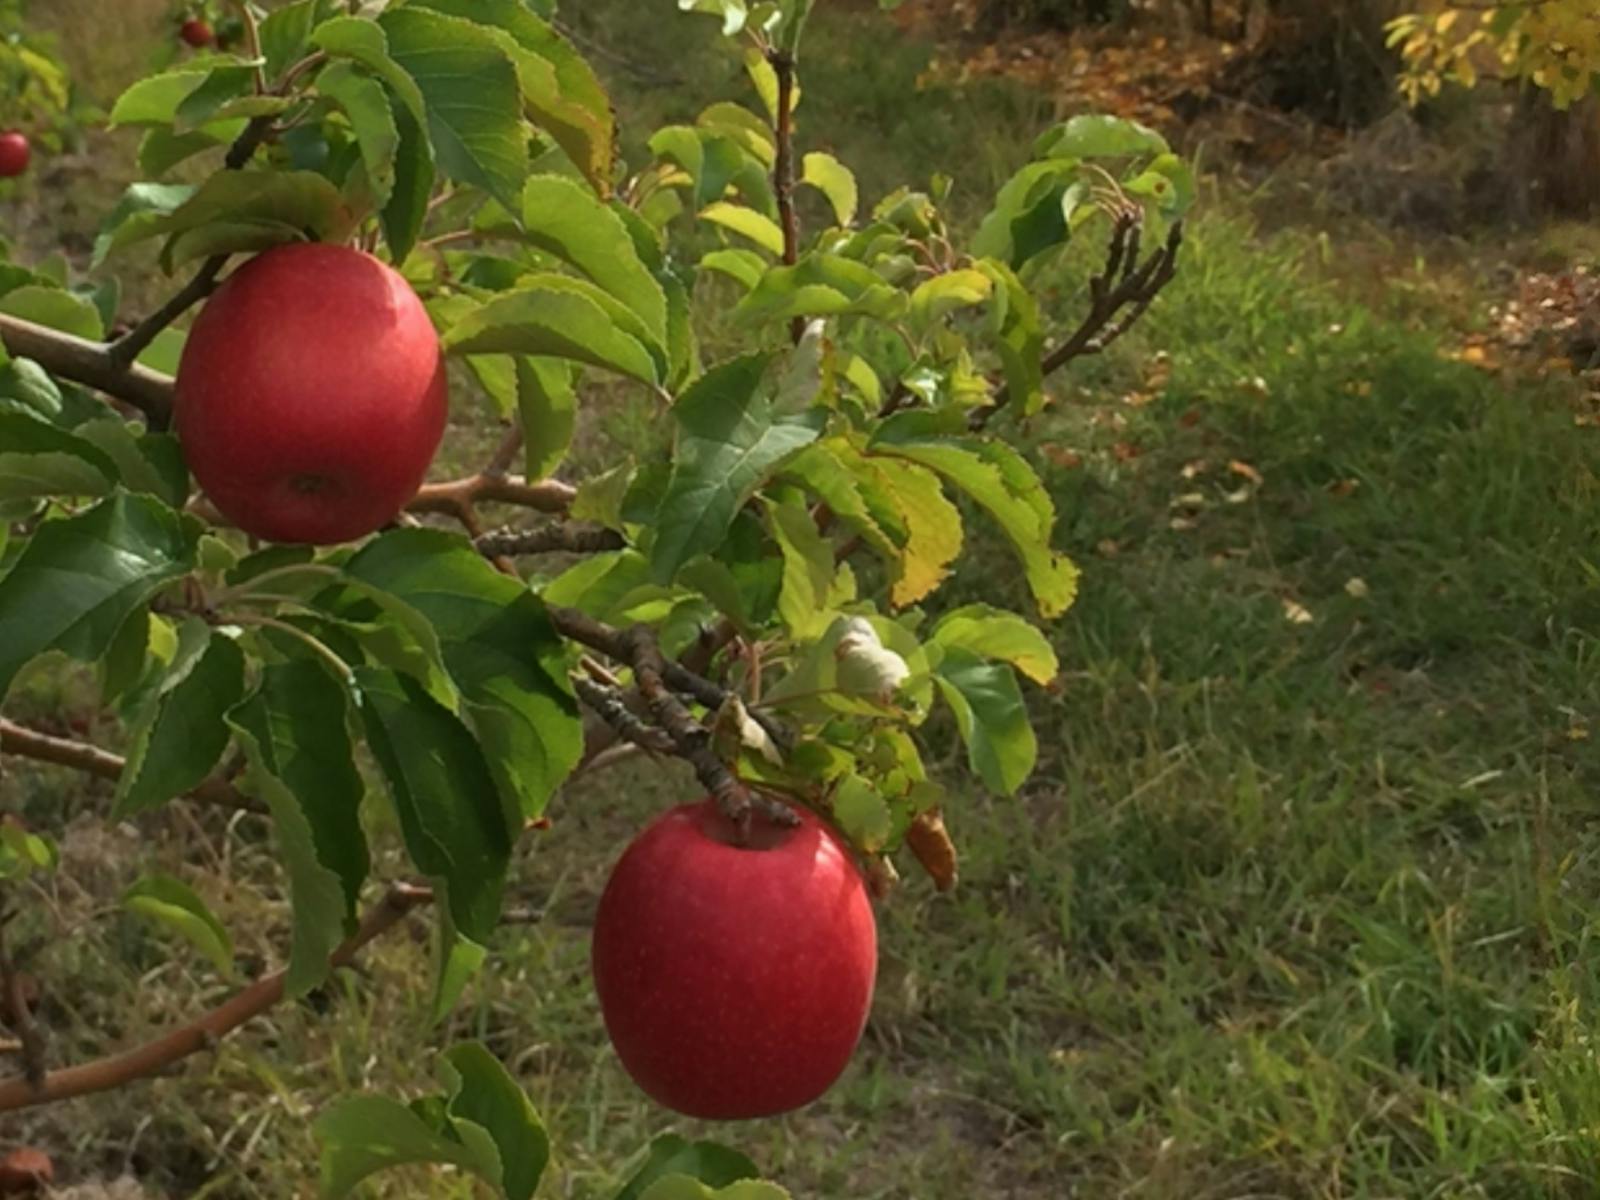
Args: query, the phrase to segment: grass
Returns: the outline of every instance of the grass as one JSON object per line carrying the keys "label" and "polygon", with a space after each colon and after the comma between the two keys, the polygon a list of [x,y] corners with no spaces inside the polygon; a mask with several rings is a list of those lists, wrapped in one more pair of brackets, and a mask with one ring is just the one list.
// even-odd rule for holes
{"label": "grass", "polygon": [[[804,1114],[739,1128],[678,1127],[740,1144],[802,1198],[941,1200],[969,1197],[1581,1198],[1597,1194],[1600,1076],[1595,1073],[1597,841],[1597,449],[1560,388],[1493,376],[1443,356],[1489,253],[1462,243],[1383,257],[1345,231],[1283,225],[1263,234],[1231,193],[1207,205],[1174,288],[1116,352],[1059,381],[1057,403],[1030,431],[1063,517],[1058,538],[1085,566],[1083,597],[1054,633],[1067,670],[1059,691],[1035,697],[1042,765],[1019,800],[969,795],[950,818],[964,853],[961,889],[943,898],[913,879],[882,909],[880,989],[864,1047],[842,1085]],[[501,931],[491,966],[444,1029],[428,1026],[424,929],[386,942],[313,1002],[280,1010],[175,1077],[23,1118],[0,1135],[47,1145],[74,1180],[134,1171],[153,1195],[275,1198],[310,1194],[314,1172],[311,1116],[348,1087],[407,1094],[432,1086],[432,1048],[480,1036],[513,1067],[550,1124],[559,1160],[543,1195],[598,1199],[665,1115],[641,1102],[606,1048],[587,982],[587,926],[609,858],[643,819],[691,789],[687,776],[619,773],[572,790],[514,875],[518,900],[544,919]],[[237,936],[244,965],[274,959],[286,920],[261,829],[175,808],[128,830],[101,825],[107,789],[48,770],[14,769],[0,789],[6,808],[66,831],[67,868],[29,930],[75,929],[41,954],[55,1053],[65,1061],[134,1040],[224,993],[224,984],[141,925],[98,908],[153,862],[199,882]],[[921,50],[893,51],[879,78],[845,54],[855,25],[820,34],[812,120],[886,182],[980,149],[973,188],[1028,141],[1025,100],[903,97]],[[731,75],[672,39],[690,36],[637,6],[576,18],[612,46],[658,45],[711,96]],[[1000,549],[983,542],[945,598],[1008,600]],[[470,1186],[446,1176],[410,1172],[380,1184],[376,1194],[464,1198]],[[1539,243],[1541,256],[1592,243],[1565,232]],[[51,703],[72,681],[42,680],[30,703]],[[633,96],[665,117],[676,97]]]}

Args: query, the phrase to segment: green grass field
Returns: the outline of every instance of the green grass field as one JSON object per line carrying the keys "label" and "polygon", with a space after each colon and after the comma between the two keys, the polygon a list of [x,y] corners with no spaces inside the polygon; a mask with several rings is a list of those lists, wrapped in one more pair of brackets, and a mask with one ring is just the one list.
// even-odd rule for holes
{"label": "green grass field", "polygon": [[[1248,195],[1212,186],[1177,282],[1114,355],[1056,381],[1057,402],[1032,432],[1063,518],[1058,540],[1084,567],[1082,599],[1055,632],[1065,671],[1059,690],[1036,696],[1041,768],[1018,800],[967,794],[949,818],[964,853],[961,888],[940,898],[914,873],[882,909],[880,990],[863,1050],[842,1085],[803,1114],[750,1126],[675,1126],[741,1146],[798,1196],[844,1200],[1370,1198],[1529,1199],[1600,1196],[1600,1074],[1596,1057],[1600,786],[1600,449],[1563,386],[1522,383],[1446,359],[1451,322],[1476,309],[1476,270],[1501,252],[1457,245],[1383,256],[1358,228],[1256,230]],[[516,872],[516,903],[538,918],[502,930],[490,966],[446,1028],[428,1027],[426,926],[382,944],[313,1004],[281,1009],[174,1076],[20,1119],[0,1136],[47,1145],[70,1180],[138,1175],[151,1195],[277,1198],[310,1195],[316,1172],[309,1120],[339,1090],[368,1087],[399,1095],[433,1084],[430,1049],[479,1036],[515,1070],[550,1124],[559,1157],[543,1195],[599,1200],[633,1150],[669,1118],[640,1099],[606,1048],[587,980],[587,925],[610,857],[649,814],[692,793],[690,775],[611,773],[570,790]],[[127,831],[101,824],[108,789],[59,772],[17,768],[0,785],[2,805],[64,833],[67,866],[45,903],[73,931],[42,954],[54,1053],[65,1061],[132,1041],[224,994],[227,984],[106,904],[156,856],[168,870],[204,869],[245,964],[274,961],[287,918],[262,828],[176,807]],[[970,204],[1020,155],[1045,107],[1013,92],[910,94],[926,50],[912,45],[859,66],[863,17],[839,17],[818,34],[804,135],[862,163],[869,196],[896,179],[959,166]],[[623,110],[663,119],[735,90],[734,70],[709,52],[710,24],[603,3],[576,16],[580,31],[692,81],[680,95],[611,65]],[[998,548],[980,546],[945,598],[1010,602]],[[373,1196],[467,1197],[466,1181],[422,1172],[383,1180]],[[36,681],[27,704],[73,700],[71,680]]]}

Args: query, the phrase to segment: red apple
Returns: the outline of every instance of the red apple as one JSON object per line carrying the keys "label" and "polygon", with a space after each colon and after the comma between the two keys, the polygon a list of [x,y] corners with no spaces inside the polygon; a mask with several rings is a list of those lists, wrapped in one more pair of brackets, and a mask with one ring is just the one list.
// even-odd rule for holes
{"label": "red apple", "polygon": [[213,31],[209,23],[200,18],[196,17],[185,20],[182,24],[180,30],[180,35],[183,41],[192,47],[199,48],[207,46],[213,43],[214,37]]}
{"label": "red apple", "polygon": [[687,1116],[715,1119],[741,1119],[772,1115],[803,1106],[825,1092],[843,1072],[861,1036],[870,1006],[876,968],[876,924],[863,879],[842,844],[809,812],[792,830],[758,818],[747,846],[738,844],[731,824],[709,800],[669,811],[646,828],[621,856],[603,893],[593,931],[592,971],[607,1031],[625,1069],[652,1099]]}
{"label": "red apple", "polygon": [[23,133],[16,131],[0,132],[0,178],[10,178],[19,176],[27,170],[31,156],[31,148],[28,138]]}
{"label": "red apple", "polygon": [[389,523],[415,494],[440,444],[447,417],[446,373],[438,338],[421,302],[400,274],[369,255],[341,246],[302,243],[276,247],[247,262],[217,290],[194,323],[180,360],[176,383],[175,422],[190,470],[218,510],[241,529],[268,541],[327,544],[357,539]]}
{"label": "red apple", "polygon": [[30,1147],[24,1147],[13,1151],[0,1160],[0,1196],[29,1195],[43,1191],[54,1179],[53,1161],[43,1151]]}

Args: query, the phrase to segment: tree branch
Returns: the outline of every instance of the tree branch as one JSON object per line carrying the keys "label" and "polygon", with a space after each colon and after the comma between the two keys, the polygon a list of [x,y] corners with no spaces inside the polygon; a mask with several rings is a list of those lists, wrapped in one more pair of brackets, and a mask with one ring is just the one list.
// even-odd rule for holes
{"label": "tree branch", "polygon": [[[207,258],[193,278],[162,306],[128,332],[110,344],[109,353],[112,361],[122,369],[128,369],[143,351],[169,326],[196,303],[210,295],[230,255],[218,254]],[[273,118],[268,115],[252,118],[227,152],[224,159],[224,170],[238,170],[243,168],[272,130]],[[152,416],[152,429],[157,427]]]}
{"label": "tree branch", "polygon": [[[797,262],[799,247],[799,223],[794,201],[795,176],[794,171],[793,118],[795,74],[796,65],[792,55],[774,48],[768,52],[767,58],[777,77],[777,112],[775,122],[776,155],[773,170],[774,191],[783,237],[783,263],[792,266]],[[797,315],[791,323],[791,338],[797,346],[804,336],[805,320]]]}
{"label": "tree branch", "polygon": [[562,523],[551,523],[539,528],[522,530],[509,528],[499,529],[475,538],[475,547],[487,557],[530,555],[560,552],[591,554],[623,549],[626,543],[622,536],[613,530],[597,527],[580,527]]}
{"label": "tree branch", "polygon": [[630,709],[619,691],[581,675],[575,675],[572,682],[580,700],[595,713],[622,738],[645,750],[656,753],[671,754],[675,752],[672,740],[666,733],[649,725]]}
{"label": "tree branch", "polygon": [[[1137,213],[1124,213],[1117,218],[1109,244],[1104,270],[1090,279],[1091,308],[1075,331],[1042,361],[1042,373],[1047,377],[1078,357],[1100,353],[1136,323],[1157,296],[1175,276],[1177,259],[1183,242],[1182,222],[1174,223],[1163,246],[1140,264],[1141,219]],[[1002,386],[989,405],[975,410],[969,420],[970,429],[981,430],[1011,399],[1009,387]]]}
{"label": "tree branch", "polygon": [[[48,1073],[40,1083],[32,1084],[25,1077],[0,1081],[0,1112],[8,1112],[114,1089],[152,1075],[205,1048],[278,1003],[283,998],[287,971],[279,971],[254,983],[212,1011],[183,1026],[131,1050],[89,1063]],[[431,889],[409,884],[394,884],[381,903],[367,914],[356,932],[330,955],[330,967],[345,967],[369,943],[401,922],[409,913],[435,899]]]}
{"label": "tree branch", "polygon": [[[0,717],[0,752],[71,768],[97,777],[115,781],[120,778],[125,766],[124,758],[89,744],[70,739],[53,737]],[[266,813],[265,807],[219,777],[210,777],[186,795],[188,799],[235,810]]]}
{"label": "tree branch", "polygon": [[22,977],[16,968],[4,939],[7,925],[15,914],[0,911],[0,999],[7,1024],[16,1035],[24,1067],[24,1079],[33,1088],[41,1087],[47,1075],[46,1048],[45,1041],[32,1017]]}
{"label": "tree branch", "polygon": [[745,787],[713,750],[710,732],[692,716],[667,686],[664,677],[669,667],[648,627],[637,626],[624,635],[630,653],[624,659],[632,665],[637,686],[658,725],[671,737],[679,755],[693,767],[697,777],[742,835],[747,833],[754,813],[758,810],[774,822],[793,826],[800,820],[791,809]]}
{"label": "tree branch", "polygon": [[564,513],[576,495],[576,488],[553,479],[531,484],[521,477],[480,473],[453,481],[424,485],[407,506],[408,511],[416,513],[438,513],[456,517],[474,537],[482,535],[475,508],[479,503],[492,502],[509,504],[549,513]]}
{"label": "tree branch", "polygon": [[153,428],[165,427],[170,418],[173,401],[173,378],[134,364],[122,366],[115,361],[107,344],[93,342],[9,315],[0,314],[0,340],[11,355],[33,360],[49,372],[76,383],[91,387],[119,400],[143,413]]}

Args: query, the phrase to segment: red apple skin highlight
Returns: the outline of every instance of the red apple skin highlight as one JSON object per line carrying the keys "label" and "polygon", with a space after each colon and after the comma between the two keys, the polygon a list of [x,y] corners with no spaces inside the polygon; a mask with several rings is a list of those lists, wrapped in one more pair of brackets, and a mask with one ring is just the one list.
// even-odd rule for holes
{"label": "red apple skin highlight", "polygon": [[341,246],[295,243],[265,251],[232,274],[207,303],[191,330],[176,376],[175,422],[190,470],[217,509],[241,529],[267,541],[332,545],[365,536],[392,521],[419,488],[442,439],[448,413],[446,370],[437,335],[421,302],[399,273],[369,255]]}
{"label": "red apple skin highlight", "polygon": [[0,132],[0,178],[13,178],[21,175],[27,170],[31,157],[31,147],[26,135],[16,131]]}
{"label": "red apple skin highlight", "polygon": [[842,1074],[861,1036],[870,1008],[877,962],[875,920],[864,881],[844,847],[816,816],[804,812],[796,829],[785,829],[758,818],[749,848],[733,845],[733,829],[712,800],[673,809],[649,825],[621,855],[600,902],[593,935],[593,976],[609,1036],[627,1072],[656,1102],[691,1117],[732,1120],[768,1116],[801,1107],[823,1094]]}

